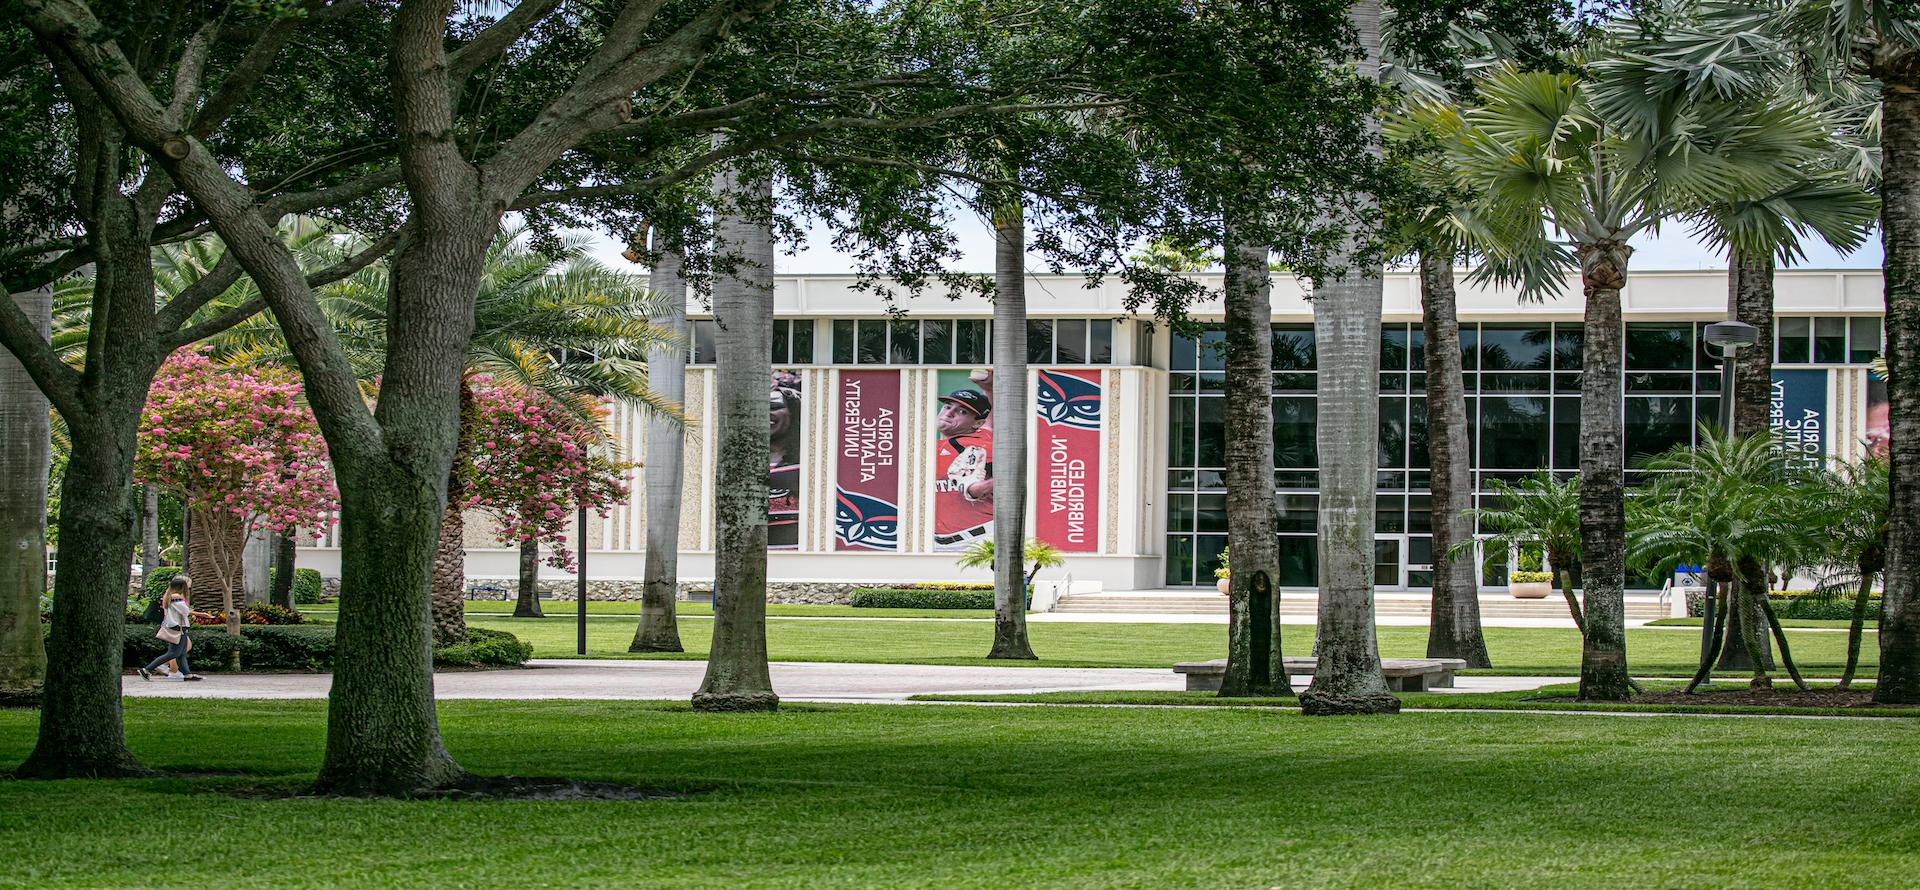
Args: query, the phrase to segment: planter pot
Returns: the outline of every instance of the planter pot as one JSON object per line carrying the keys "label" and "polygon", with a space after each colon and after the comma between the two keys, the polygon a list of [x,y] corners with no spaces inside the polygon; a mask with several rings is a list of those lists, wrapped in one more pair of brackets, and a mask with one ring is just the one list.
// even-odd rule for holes
{"label": "planter pot", "polygon": [[1219,592],[1224,595],[1229,594],[1230,583],[1230,579],[1226,578],[1221,578],[1216,581],[1216,586]]}
{"label": "planter pot", "polygon": [[1551,582],[1524,582],[1522,583],[1510,583],[1509,592],[1514,598],[1529,599],[1542,599],[1551,595],[1553,589]]}

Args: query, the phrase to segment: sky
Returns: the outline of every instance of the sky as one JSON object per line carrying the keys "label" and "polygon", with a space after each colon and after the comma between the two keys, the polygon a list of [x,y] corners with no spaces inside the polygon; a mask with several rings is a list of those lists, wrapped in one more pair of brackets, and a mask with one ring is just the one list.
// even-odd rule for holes
{"label": "sky", "polygon": [[[1725,257],[1691,236],[1684,225],[1669,225],[1656,234],[1645,233],[1631,241],[1635,250],[1629,268],[1640,271],[1726,269]],[[809,231],[808,244],[800,245],[797,253],[789,254],[790,245],[784,245],[776,258],[777,274],[848,274],[854,269],[847,255],[834,249],[825,230]],[[987,224],[967,212],[954,214],[953,227],[963,256],[951,265],[956,271],[992,272],[993,244]],[[1867,244],[1850,255],[1843,256],[1816,238],[1808,247],[1806,260],[1794,265],[1799,268],[1879,268],[1883,257],[1877,233]],[[603,235],[595,236],[591,250],[595,257],[619,270],[631,267],[620,255],[625,246]],[[1038,273],[1048,269],[1039,255],[1029,255],[1028,270]]]}

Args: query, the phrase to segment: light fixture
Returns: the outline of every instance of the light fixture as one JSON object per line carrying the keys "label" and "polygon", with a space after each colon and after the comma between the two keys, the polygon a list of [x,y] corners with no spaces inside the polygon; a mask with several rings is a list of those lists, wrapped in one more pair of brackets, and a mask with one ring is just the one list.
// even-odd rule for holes
{"label": "light fixture", "polygon": [[1704,331],[1703,338],[1708,344],[1718,346],[1727,352],[1755,344],[1759,341],[1757,327],[1732,319],[1709,324]]}

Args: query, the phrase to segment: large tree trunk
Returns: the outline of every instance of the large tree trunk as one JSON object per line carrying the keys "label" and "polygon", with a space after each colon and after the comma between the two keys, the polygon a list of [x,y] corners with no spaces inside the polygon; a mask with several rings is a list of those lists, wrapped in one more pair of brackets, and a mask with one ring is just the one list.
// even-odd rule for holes
{"label": "large tree trunk", "polygon": [[1272,320],[1267,246],[1260,242],[1243,242],[1230,216],[1225,231],[1224,331],[1226,384],[1224,408],[1227,515],[1231,560],[1227,668],[1220,691],[1221,696],[1293,696],[1283,660],[1274,474],[1272,378]]}
{"label": "large tree trunk", "polygon": [[513,616],[517,618],[535,618],[544,617],[539,588],[540,563],[539,558],[539,542],[535,538],[520,541],[516,604]]}
{"label": "large tree trunk", "polygon": [[1771,253],[1736,249],[1731,254],[1729,289],[1729,316],[1754,327],[1758,334],[1757,344],[1736,351],[1732,434],[1742,436],[1768,432],[1772,390],[1773,323],[1774,315],[1774,262]]}
{"label": "large tree trunk", "polygon": [[[46,517],[51,448],[49,404],[23,366],[9,353],[0,349],[0,706],[32,704],[38,701],[48,666],[39,617],[41,595],[46,587]],[[51,319],[51,288],[43,288],[12,296],[34,325],[42,339],[48,336]]]}
{"label": "large tree trunk", "polygon": [[738,261],[738,269],[716,276],[713,295],[717,357],[714,624],[707,672],[691,702],[696,711],[776,710],[779,700],[770,685],[765,623],[766,605],[771,353],[773,302],[773,237],[770,222],[761,216],[772,199],[770,179],[743,181],[731,169],[716,176],[716,193],[744,205],[721,214],[715,225],[717,251]]}
{"label": "large tree trunk", "polygon": [[1621,298],[1632,248],[1622,241],[1580,245],[1575,252],[1581,264],[1585,302],[1582,378],[1580,470],[1580,519],[1585,627],[1579,697],[1583,700],[1624,700],[1631,697],[1632,689],[1627,667],[1625,630],[1623,328]]}
{"label": "large tree trunk", "polygon": [[1730,673],[1742,673],[1752,671],[1756,664],[1753,653],[1758,653],[1759,665],[1769,670],[1774,668],[1771,647],[1766,635],[1766,624],[1759,600],[1747,593],[1751,583],[1743,577],[1729,582],[1733,588],[1730,599],[1732,605],[1723,632],[1726,638],[1714,670]]}
{"label": "large tree trunk", "polygon": [[[1316,346],[1319,360],[1317,441],[1320,460],[1317,668],[1311,685],[1300,696],[1304,714],[1396,713],[1400,703],[1388,688],[1381,666],[1375,626],[1373,572],[1378,452],[1380,323],[1383,297],[1383,269],[1357,266],[1365,242],[1362,231],[1350,231],[1342,260],[1350,266],[1341,276],[1319,283],[1313,301]],[[1377,0],[1359,0],[1348,10],[1362,49],[1361,75],[1378,79],[1381,5]],[[1365,196],[1362,209],[1376,204],[1372,196]]]}
{"label": "large tree trunk", "polygon": [[1425,251],[1420,254],[1427,404],[1426,410],[1431,470],[1431,506],[1433,521],[1433,586],[1427,657],[1464,659],[1471,668],[1491,667],[1482,627],[1472,551],[1454,557],[1453,546],[1473,541],[1473,520],[1469,514],[1473,501],[1463,372],[1452,255]]}
{"label": "large tree trunk", "polygon": [[1027,602],[1024,567],[1027,485],[1027,432],[1029,421],[1024,211],[1017,198],[1003,203],[992,215],[995,241],[995,292],[993,321],[992,452],[995,631],[988,659],[1036,660],[1030,644],[1025,616]]}
{"label": "large tree trunk", "polygon": [[474,395],[469,380],[463,376],[460,385],[460,421],[457,446],[447,482],[447,502],[442,516],[432,578],[431,611],[436,646],[447,646],[467,640],[467,627],[464,619],[465,569],[465,506],[468,496],[466,468],[469,458]]}
{"label": "large tree trunk", "polygon": [[1890,530],[1879,638],[1881,659],[1873,700],[1886,704],[1920,704],[1920,95],[1911,76],[1882,90],[1882,221],[1891,426],[1890,463]]}
{"label": "large tree trunk", "polygon": [[[684,425],[667,417],[649,414],[644,465],[644,494],[646,511],[644,573],[640,622],[628,650],[632,652],[683,652],[677,623],[678,576],[677,572],[683,489]],[[678,250],[666,249],[651,271],[648,284],[660,306],[649,322],[675,336],[675,343],[650,346],[647,358],[649,387],[661,398],[684,410],[687,345],[683,343],[688,327],[686,316],[687,287],[682,274],[682,258]]]}
{"label": "large tree trunk", "polygon": [[297,545],[293,535],[273,535],[274,550],[271,594],[269,600],[272,604],[289,609],[296,608],[293,591],[293,584],[297,561]]}
{"label": "large tree trunk", "polygon": [[22,778],[48,778],[134,776],[149,774],[126,748],[121,703],[121,676],[125,607],[138,513],[133,496],[132,473],[135,432],[142,400],[132,391],[121,391],[118,409],[99,421],[66,417],[74,444],[62,485],[59,521],[65,554],[55,578],[55,593],[39,733],[35,749],[17,771]]}
{"label": "large tree trunk", "polygon": [[151,576],[153,571],[161,565],[161,552],[159,521],[159,503],[160,491],[158,485],[148,484],[142,486],[143,498],[141,525],[141,562],[143,570],[143,579]]}

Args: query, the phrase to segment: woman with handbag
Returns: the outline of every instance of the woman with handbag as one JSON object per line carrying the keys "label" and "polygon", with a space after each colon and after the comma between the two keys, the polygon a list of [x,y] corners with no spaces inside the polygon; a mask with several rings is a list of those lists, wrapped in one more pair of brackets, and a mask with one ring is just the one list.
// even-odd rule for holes
{"label": "woman with handbag", "polygon": [[192,610],[187,599],[190,581],[186,575],[178,575],[171,580],[162,600],[165,604],[163,624],[156,633],[157,638],[168,644],[168,650],[137,671],[143,680],[152,680],[152,671],[168,661],[175,662],[183,681],[197,681],[203,679],[191,672],[187,657],[190,644],[187,632],[193,618],[212,619],[209,614]]}

